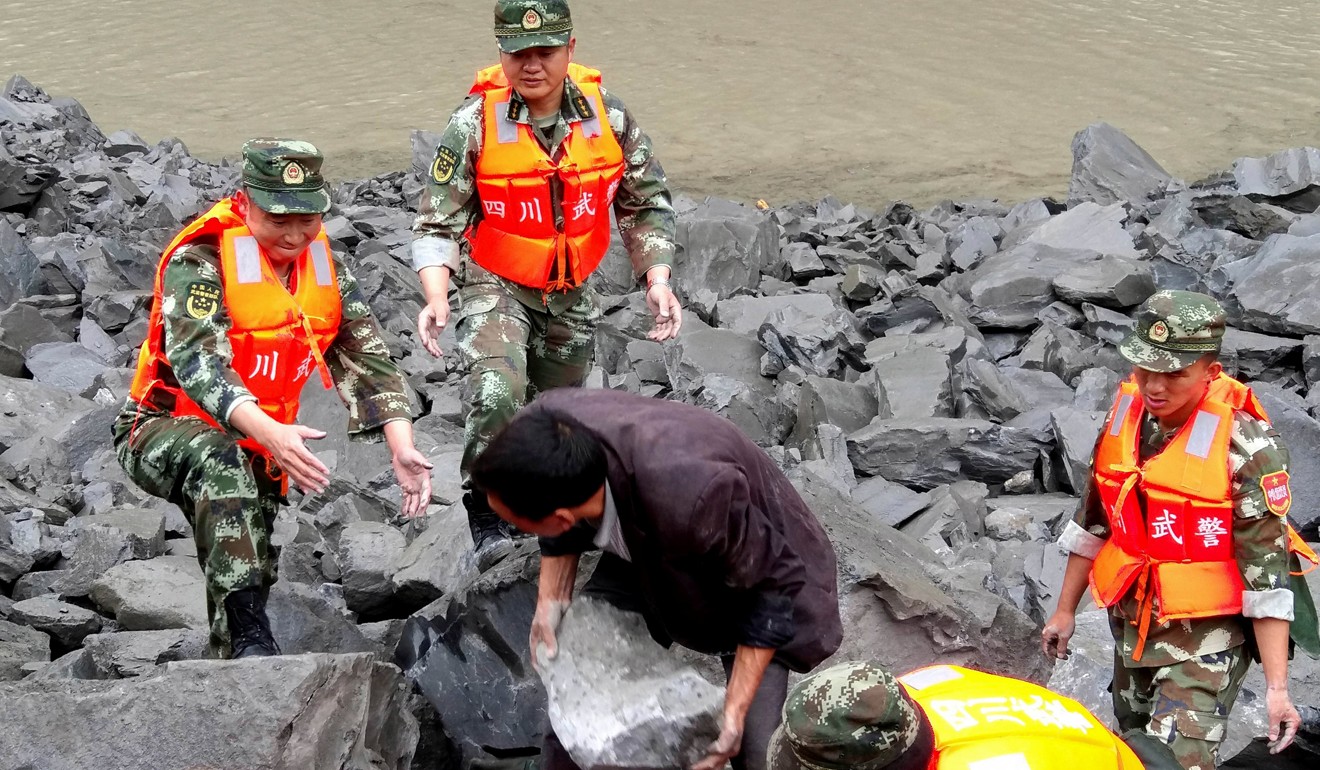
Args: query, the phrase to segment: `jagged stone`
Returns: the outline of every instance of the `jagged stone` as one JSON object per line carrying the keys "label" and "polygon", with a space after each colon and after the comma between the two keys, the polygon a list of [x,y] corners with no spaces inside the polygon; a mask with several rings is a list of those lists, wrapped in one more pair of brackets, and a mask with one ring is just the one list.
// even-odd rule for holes
{"label": "jagged stone", "polygon": [[342,600],[335,601],[320,590],[306,585],[279,580],[271,588],[267,608],[272,634],[285,654],[370,652],[382,657],[386,651],[365,637],[347,613]]}
{"label": "jagged stone", "polygon": [[960,277],[961,294],[969,302],[968,317],[979,327],[1019,329],[1034,327],[1038,313],[1055,300],[1053,281],[1061,273],[1094,258],[1094,252],[1078,249],[1065,249],[1042,243],[1028,243],[988,257],[979,266]]}
{"label": "jagged stone", "polygon": [[[86,654],[85,670],[72,672],[75,678],[110,679],[122,679],[152,673],[160,665],[174,661],[207,659],[211,657],[208,632],[200,629],[169,629],[156,631],[127,631],[93,634],[83,639],[83,650]],[[55,676],[55,672],[43,671],[42,676]],[[287,654],[295,652],[285,647],[283,651]]]}
{"label": "jagged stone", "polygon": [[435,708],[464,764],[489,755],[488,750],[503,756],[540,748],[546,716],[545,690],[529,665],[528,629],[536,603],[536,578],[540,555],[534,541],[517,541],[514,553],[483,574],[472,574],[467,583],[411,617],[394,658],[408,677]]}
{"label": "jagged stone", "polygon": [[1011,541],[1030,542],[1042,539],[1045,535],[1044,530],[1032,520],[1030,513],[1024,510],[1010,507],[1002,507],[986,514],[984,521],[985,536],[997,541]]}
{"label": "jagged stone", "polygon": [[1300,147],[1283,150],[1264,158],[1239,158],[1233,164],[1233,175],[1237,190],[1244,195],[1270,198],[1300,213],[1311,213],[1320,203],[1316,194],[1317,176],[1320,172],[1320,149],[1312,147]]}
{"label": "jagged stone", "polygon": [[1214,230],[1230,232],[1257,241],[1263,240],[1272,235],[1289,232],[1293,214],[1265,204],[1261,204],[1241,195],[1209,193],[1194,197],[1192,207],[1199,219]]}
{"label": "jagged stone", "polygon": [[405,536],[396,528],[386,523],[361,521],[347,524],[340,534],[336,556],[341,572],[345,598],[349,608],[365,616],[373,617],[387,609],[394,592],[393,578],[398,561],[406,546]]}
{"label": "jagged stone", "polygon": [[1073,164],[1069,187],[1069,205],[1088,200],[1105,206],[1120,201],[1138,201],[1168,185],[1172,178],[1167,171],[1144,150],[1119,129],[1107,123],[1098,122],[1076,133],[1072,141]]}
{"label": "jagged stone", "polygon": [[852,502],[859,508],[888,526],[899,527],[929,505],[929,493],[915,491],[877,475],[858,482],[851,492]]}
{"label": "jagged stone", "polygon": [[806,317],[821,318],[829,316],[837,309],[831,298],[824,294],[808,293],[768,297],[734,297],[722,300],[716,304],[715,319],[718,326],[746,335],[755,335],[773,313],[791,307],[801,311]]}
{"label": "jagged stone", "polygon": [[951,484],[939,486],[927,493],[927,507],[900,527],[901,531],[931,547],[956,549],[973,542],[983,535],[987,511],[986,502],[990,490],[984,484],[968,481],[957,481]]}
{"label": "jagged stone", "polygon": [[932,551],[908,536],[875,520],[816,477],[805,475],[794,477],[794,484],[821,522],[838,552],[840,609],[844,625],[844,639],[840,648],[827,663],[861,659],[877,660],[889,670],[902,671],[941,662],[1012,673],[1025,678],[1043,679],[1049,666],[1042,656],[1022,654],[1038,645],[1039,631],[1033,622],[1008,602],[988,591],[973,578],[944,567]]}
{"label": "jagged stone", "polygon": [[893,417],[914,419],[936,417],[952,417],[954,413],[954,401],[952,389],[952,368],[950,355],[935,347],[915,347],[911,349],[875,363],[870,373],[877,395],[882,394]]}
{"label": "jagged stone", "polygon": [[557,632],[558,654],[554,659],[540,658],[540,673],[547,690],[549,720],[560,743],[579,767],[588,770],[631,768],[690,767],[705,756],[711,742],[718,736],[724,693],[652,639],[641,616],[617,609],[603,601],[581,598],[572,603]]}
{"label": "jagged stone", "polygon": [[1050,324],[1071,329],[1078,329],[1085,321],[1085,316],[1082,311],[1062,300],[1053,302],[1041,310],[1037,315],[1037,320],[1044,324]]}
{"label": "jagged stone", "polygon": [[0,682],[11,681],[21,679],[25,673],[25,666],[35,662],[45,662],[50,660],[50,637],[34,628],[0,619]]}
{"label": "jagged stone", "polygon": [[1093,411],[1082,412],[1071,407],[1061,407],[1051,411],[1051,422],[1060,458],[1061,480],[1067,488],[1078,494],[1082,492],[1089,476],[1091,455],[1105,417],[1105,412]]}
{"label": "jagged stone", "polygon": [[26,380],[0,376],[0,451],[7,449],[22,440],[43,433],[49,435],[57,433],[61,426],[73,421],[80,415],[96,408],[96,404],[67,391]]}
{"label": "jagged stone", "polygon": [[31,349],[38,344],[52,342],[71,342],[71,338],[41,314],[38,309],[24,303],[18,303],[0,312],[0,374],[12,377],[24,377],[24,360]]}
{"label": "jagged stone", "polygon": [[731,202],[709,199],[678,216],[676,239],[679,249],[675,264],[676,273],[689,285],[702,287],[713,292],[721,299],[733,296],[758,283],[762,271],[780,258],[777,228],[769,217],[761,212]]}
{"label": "jagged stone", "polygon": [[313,767],[346,770],[371,767],[404,770],[410,766],[418,735],[417,724],[406,708],[406,691],[396,670],[365,655],[307,655],[247,659],[232,662],[190,661],[170,663],[158,671],[130,679],[114,681],[59,680],[45,679],[0,686],[0,702],[9,716],[0,727],[0,753],[18,766],[39,766],[55,770],[94,767],[108,769],[149,767],[170,770],[200,767],[219,768]]}
{"label": "jagged stone", "polygon": [[1153,274],[1148,264],[1110,255],[1105,255],[1074,267],[1055,278],[1053,285],[1055,293],[1064,300],[1077,304],[1088,302],[1107,307],[1122,308],[1138,305],[1155,292],[1156,286]]}
{"label": "jagged stone", "polygon": [[1320,305],[1313,300],[1312,286],[1320,279],[1320,235],[1303,238],[1280,234],[1271,238],[1252,256],[1222,266],[1216,271],[1226,285],[1226,304],[1229,309],[1239,311],[1237,325],[1248,330],[1299,337],[1320,332]]}
{"label": "jagged stone", "polygon": [[472,545],[465,509],[460,505],[451,505],[428,517],[425,530],[410,543],[399,557],[392,581],[397,601],[419,607],[452,591],[464,578],[464,573],[476,566],[468,558]]}
{"label": "jagged stone", "polygon": [[1025,238],[1025,242],[1043,245],[1062,250],[1079,250],[1095,252],[1104,255],[1134,258],[1139,257],[1132,237],[1123,226],[1128,215],[1124,204],[1118,202],[1103,207],[1093,202],[1083,202],[1044,222]]}
{"label": "jagged stone", "polygon": [[102,625],[102,618],[90,610],[60,601],[52,597],[42,596],[15,603],[11,610],[11,618],[16,622],[22,623],[50,635],[60,644],[67,648],[78,647],[87,636],[100,630]]}
{"label": "jagged stone", "polygon": [[782,255],[790,278],[795,281],[804,282],[820,277],[830,275],[831,271],[821,259],[814,248],[810,244],[802,243],[791,243],[785,248]]}
{"label": "jagged stone", "polygon": [[185,557],[165,556],[146,561],[128,561],[111,568],[91,585],[90,596],[98,607],[114,616],[119,625],[128,630],[154,630],[172,628],[207,628],[204,580],[196,561]]}
{"label": "jagged stone", "polygon": [[670,386],[678,399],[703,406],[727,417],[756,441],[764,445],[779,443],[788,430],[786,414],[777,400],[773,383],[761,375],[761,359],[764,349],[756,340],[725,329],[699,329],[690,332],[686,331],[665,349]]}
{"label": "jagged stone", "polygon": [[959,413],[965,416],[977,415],[1002,422],[1009,420],[1026,411],[1030,407],[1019,393],[1018,389],[1004,376],[999,366],[990,361],[970,358],[959,363],[957,371],[960,391],[958,395]]}
{"label": "jagged stone", "polygon": [[957,418],[892,419],[877,420],[848,437],[849,456],[858,472],[864,475],[878,475],[922,490],[964,479],[1000,484],[1020,471],[1033,468],[1040,452],[1047,447],[1048,440],[1043,431],[997,425],[981,420]]}
{"label": "jagged stone", "polygon": [[[882,411],[874,390],[861,383],[847,383],[832,379],[808,375],[800,387],[797,405],[797,416],[793,431],[786,440],[786,445],[800,449],[818,440],[817,431],[820,425],[833,425],[849,433],[865,426]],[[887,416],[892,416],[886,404],[884,412]]]}
{"label": "jagged stone", "polygon": [[1279,337],[1241,330],[1230,327],[1225,330],[1222,342],[1220,359],[1229,375],[1248,382],[1264,379],[1271,369],[1288,367],[1294,357],[1303,346],[1303,341],[1291,338]]}

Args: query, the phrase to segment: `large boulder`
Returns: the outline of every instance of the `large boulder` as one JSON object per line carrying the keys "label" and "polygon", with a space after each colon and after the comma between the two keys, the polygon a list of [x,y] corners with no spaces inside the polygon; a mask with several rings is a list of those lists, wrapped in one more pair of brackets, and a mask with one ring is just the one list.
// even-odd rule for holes
{"label": "large boulder", "polygon": [[60,388],[47,386],[28,380],[0,376],[0,452],[24,439],[43,433],[53,434],[82,414],[97,409],[97,404]]}
{"label": "large boulder", "polygon": [[816,293],[806,293],[763,297],[737,296],[716,303],[715,318],[716,326],[747,335],[755,335],[772,313],[792,307],[800,311],[807,317],[827,317],[837,309],[833,301],[828,295]]}
{"label": "large boulder", "polygon": [[407,546],[403,533],[388,523],[360,521],[348,524],[341,532],[338,540],[337,561],[341,572],[345,601],[350,609],[366,617],[375,617],[388,610],[394,594],[393,578],[399,559]]}
{"label": "large boulder", "polygon": [[1264,158],[1239,158],[1234,162],[1233,175],[1238,192],[1244,195],[1269,199],[1300,213],[1311,213],[1320,203],[1320,194],[1316,189],[1320,182],[1320,149],[1312,147],[1300,147],[1283,150]]}
{"label": "large boulder", "polygon": [[152,630],[174,628],[204,628],[208,626],[206,608],[205,581],[195,559],[181,556],[165,556],[146,561],[128,561],[111,568],[91,585],[90,597],[99,608],[114,616],[119,625],[128,630]]}
{"label": "large boulder", "polygon": [[1254,255],[1222,266],[1217,270],[1229,288],[1225,299],[1227,308],[1237,313],[1236,324],[1248,330],[1297,337],[1320,332],[1320,300],[1312,289],[1320,279],[1320,235],[1305,237],[1278,235],[1270,238]]}
{"label": "large boulder", "polygon": [[690,767],[704,757],[711,742],[718,736],[724,693],[653,640],[641,615],[622,611],[601,600],[581,598],[572,603],[557,632],[558,654],[551,660],[538,650],[538,667],[548,695],[548,715],[557,739],[581,770],[637,768]]}
{"label": "large boulder", "polygon": [[678,215],[676,238],[679,248],[674,267],[687,287],[713,292],[720,300],[743,292],[759,283],[761,272],[779,259],[779,238],[776,226],[767,214],[727,201],[709,199]]}
{"label": "large boulder", "polygon": [[905,671],[939,662],[955,664],[1042,682],[1049,672],[1043,656],[1023,653],[1038,646],[1038,628],[1027,616],[962,573],[943,566],[934,552],[904,534],[875,520],[818,478],[807,474],[794,474],[794,484],[823,525],[838,553],[840,610],[844,626],[843,646],[824,665],[839,661],[874,659],[890,670]]}
{"label": "large boulder", "polygon": [[761,360],[764,350],[757,340],[725,329],[699,329],[682,335],[665,347],[666,365],[672,390],[679,399],[702,406],[727,417],[757,442],[766,445],[778,443],[788,431],[787,420],[791,415],[785,414],[776,398],[773,382],[761,375]]}
{"label": "large boulder", "polygon": [[79,646],[85,637],[100,630],[102,625],[102,618],[95,613],[82,607],[66,603],[49,596],[43,596],[16,602],[10,610],[12,619],[50,635],[61,645],[67,648]]}
{"label": "large boulder", "polygon": [[1051,244],[1032,242],[990,256],[977,267],[963,275],[959,283],[962,295],[969,303],[968,316],[978,327],[1021,329],[1034,327],[1038,323],[1037,315],[1055,299],[1053,288],[1055,278],[1073,268],[1093,260],[1096,254],[1094,250],[1058,247]]}
{"label": "large boulder", "polygon": [[110,681],[42,679],[0,686],[0,704],[7,716],[0,725],[0,753],[7,767],[39,767],[55,770],[154,768],[161,770],[183,770],[203,767],[215,770],[293,770],[298,767],[337,770],[409,769],[418,736],[417,723],[405,708],[406,690],[397,670],[366,655],[305,655],[248,659],[230,662],[190,661],[171,663],[156,672],[130,679]]}
{"label": "large boulder", "polygon": [[37,663],[44,663],[50,660],[50,637],[34,628],[0,619],[0,682],[21,679],[26,674],[25,667]]}
{"label": "large boulder", "polygon": [[1128,258],[1106,255],[1074,267],[1055,278],[1053,285],[1055,293],[1064,300],[1078,305],[1088,302],[1107,307],[1120,308],[1133,306],[1141,303],[1157,290],[1154,275],[1149,265]]}
{"label": "large boulder", "polygon": [[875,419],[869,426],[848,435],[849,456],[858,473],[878,476],[923,490],[964,479],[992,483],[1003,483],[1021,471],[1033,469],[1041,452],[1047,449],[1050,437],[1045,431],[994,424],[983,420],[957,418],[893,419]]}
{"label": "large boulder", "polygon": [[1107,123],[1097,122],[1075,134],[1072,143],[1073,164],[1068,197],[1070,205],[1089,200],[1103,206],[1122,201],[1139,201],[1168,184],[1172,179],[1168,172],[1143,149],[1119,129]]}

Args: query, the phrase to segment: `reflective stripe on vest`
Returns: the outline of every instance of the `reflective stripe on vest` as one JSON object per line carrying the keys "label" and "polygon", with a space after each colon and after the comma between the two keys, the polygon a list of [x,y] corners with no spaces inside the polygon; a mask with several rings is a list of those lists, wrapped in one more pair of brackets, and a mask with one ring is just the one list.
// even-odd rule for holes
{"label": "reflective stripe on vest", "polygon": [[932,766],[944,770],[980,770],[984,768],[1051,770],[1065,766],[1094,770],[1136,770],[1142,766],[1130,749],[1080,704],[1034,684],[954,666],[941,665],[923,668],[898,678],[900,682],[927,715],[935,740],[935,755]]}
{"label": "reflective stripe on vest", "polygon": [[[165,385],[160,379],[160,367],[170,365],[163,351],[163,321],[161,303],[164,270],[174,252],[204,234],[218,235],[221,245],[220,269],[225,306],[231,322],[228,338],[233,355],[231,366],[266,414],[283,423],[292,423],[296,418],[302,386],[314,371],[319,371],[326,388],[332,384],[323,354],[336,337],[342,314],[342,303],[326,237],[323,230],[298,259],[290,276],[291,293],[275,275],[256,240],[233,211],[230,199],[224,200],[192,224],[164,252],[158,266],[150,329],[140,355],[130,396],[140,403],[149,403],[155,390],[172,397],[175,416],[196,416],[218,427],[218,421],[194,402],[179,388]],[[265,454],[265,450],[249,438],[239,444]]]}
{"label": "reflective stripe on vest", "polygon": [[471,258],[485,269],[521,285],[546,291],[566,291],[582,284],[605,256],[611,239],[610,210],[625,167],[622,149],[613,133],[602,121],[605,110],[599,86],[599,72],[570,66],[570,74],[595,116],[571,121],[569,133],[553,159],[533,133],[532,126],[509,119],[512,90],[496,67],[480,72],[472,92],[485,94],[482,152],[476,163],[476,185],[482,216],[468,235],[472,243]]}

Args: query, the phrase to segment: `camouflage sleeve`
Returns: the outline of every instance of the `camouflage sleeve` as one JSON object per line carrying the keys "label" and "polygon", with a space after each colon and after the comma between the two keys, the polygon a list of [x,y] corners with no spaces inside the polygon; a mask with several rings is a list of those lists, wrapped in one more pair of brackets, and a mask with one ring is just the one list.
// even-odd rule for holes
{"label": "camouflage sleeve", "polygon": [[620,99],[602,89],[601,93],[609,123],[623,150],[626,167],[614,200],[614,208],[621,236],[632,263],[635,276],[640,280],[649,268],[659,265],[673,265],[675,250],[676,216],[667,179],[659,162],[654,156],[650,140]]}
{"label": "camouflage sleeve", "polygon": [[[1087,558],[1094,559],[1110,535],[1109,522],[1095,484],[1094,465],[1094,450],[1092,463],[1078,508],[1072,520],[1069,521],[1059,539],[1059,544],[1064,550]],[[1097,437],[1097,448],[1100,441]]]}
{"label": "camouflage sleeve", "polygon": [[1243,614],[1247,617],[1267,617],[1291,620],[1293,616],[1293,595],[1289,587],[1286,513],[1291,494],[1287,487],[1288,453],[1279,435],[1272,426],[1243,412],[1235,414],[1229,457],[1234,511],[1233,539],[1235,556],[1245,585],[1243,597]]}
{"label": "camouflage sleeve", "polygon": [[239,434],[228,421],[233,409],[245,401],[257,401],[232,366],[233,352],[228,338],[231,322],[225,305],[219,267],[219,249],[213,246],[195,244],[179,250],[172,256],[164,272],[162,290],[163,341],[165,354],[183,392],[231,433]]}
{"label": "camouflage sleeve", "polygon": [[481,151],[484,100],[479,95],[468,99],[452,115],[439,143],[431,167],[426,173],[426,186],[419,202],[418,211],[413,227],[415,237],[411,253],[414,270],[432,266],[446,266],[454,273],[460,267],[462,238],[469,226],[475,223],[478,213],[478,199],[475,194],[475,175],[477,159]]}
{"label": "camouflage sleeve", "polygon": [[382,426],[393,420],[412,419],[412,412],[402,372],[390,357],[388,347],[355,278],[336,256],[336,269],[342,301],[342,317],[339,331],[325,358],[340,396],[349,409],[348,435],[353,439],[370,442],[383,440]]}

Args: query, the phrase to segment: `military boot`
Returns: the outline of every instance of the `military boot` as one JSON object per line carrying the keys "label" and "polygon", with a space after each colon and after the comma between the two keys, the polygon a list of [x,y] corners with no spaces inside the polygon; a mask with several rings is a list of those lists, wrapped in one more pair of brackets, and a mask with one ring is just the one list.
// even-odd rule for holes
{"label": "military boot", "polygon": [[230,594],[224,599],[231,641],[231,659],[281,655],[280,648],[273,638],[266,610],[266,599],[258,588],[248,588]]}
{"label": "military boot", "polygon": [[514,549],[514,544],[506,532],[502,521],[489,506],[483,493],[467,489],[464,494],[463,501],[467,513],[474,546],[474,556],[478,571],[484,572],[510,555]]}

